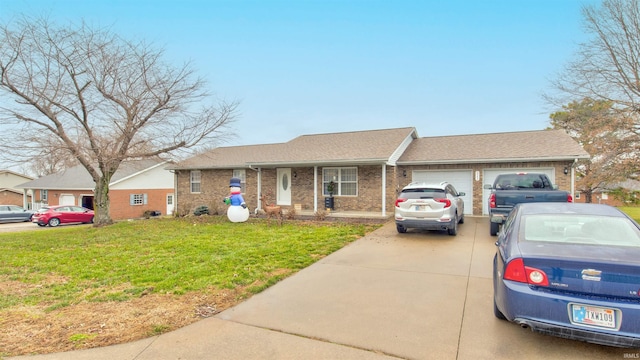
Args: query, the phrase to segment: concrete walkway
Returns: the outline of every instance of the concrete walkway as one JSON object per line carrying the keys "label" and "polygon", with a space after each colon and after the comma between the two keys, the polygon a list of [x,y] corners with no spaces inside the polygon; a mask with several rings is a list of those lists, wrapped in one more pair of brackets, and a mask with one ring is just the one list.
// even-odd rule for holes
{"label": "concrete walkway", "polygon": [[481,359],[618,359],[640,357],[640,351],[605,347],[540,335],[495,318],[492,309],[492,259],[495,252],[495,237],[489,236],[488,221],[485,217],[467,217],[465,224],[460,226],[458,236],[452,237],[444,233],[411,231],[398,235],[393,222],[325,258],[233,308],[173,332],[127,344],[73,352],[11,358],[37,360],[154,359],[436,359],[476,360]]}

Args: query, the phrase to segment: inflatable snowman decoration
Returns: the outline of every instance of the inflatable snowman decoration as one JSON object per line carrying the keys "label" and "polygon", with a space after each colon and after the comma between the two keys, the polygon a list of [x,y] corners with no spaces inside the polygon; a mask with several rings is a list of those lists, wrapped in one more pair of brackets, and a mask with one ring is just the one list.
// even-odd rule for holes
{"label": "inflatable snowman decoration", "polygon": [[230,205],[227,211],[228,219],[232,222],[244,222],[248,220],[249,216],[249,211],[245,202],[241,194],[241,182],[240,178],[233,177],[230,181],[230,196],[224,198],[225,204]]}

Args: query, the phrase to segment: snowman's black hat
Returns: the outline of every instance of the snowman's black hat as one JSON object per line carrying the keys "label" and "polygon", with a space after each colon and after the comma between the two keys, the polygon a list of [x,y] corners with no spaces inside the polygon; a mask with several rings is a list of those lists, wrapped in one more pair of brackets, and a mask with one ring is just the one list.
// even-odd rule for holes
{"label": "snowman's black hat", "polygon": [[241,180],[240,178],[232,177],[230,181],[230,183],[229,187],[241,187]]}

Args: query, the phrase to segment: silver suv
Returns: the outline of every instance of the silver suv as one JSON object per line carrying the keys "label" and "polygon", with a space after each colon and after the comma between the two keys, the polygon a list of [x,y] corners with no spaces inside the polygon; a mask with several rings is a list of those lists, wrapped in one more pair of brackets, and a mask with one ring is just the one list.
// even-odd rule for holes
{"label": "silver suv", "polygon": [[437,184],[417,183],[412,183],[403,188],[398,198],[395,203],[395,220],[398,233],[405,233],[408,228],[416,228],[430,230],[447,230],[449,235],[456,236],[458,229],[458,224],[464,222],[464,203],[462,197],[465,193],[458,193],[452,185],[446,182]]}

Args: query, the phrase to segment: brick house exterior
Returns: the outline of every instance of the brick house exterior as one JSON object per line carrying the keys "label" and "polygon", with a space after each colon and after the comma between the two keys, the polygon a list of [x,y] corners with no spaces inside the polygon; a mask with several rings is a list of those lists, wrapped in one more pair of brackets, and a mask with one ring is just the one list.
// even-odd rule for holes
{"label": "brick house exterior", "polygon": [[34,178],[8,170],[0,170],[0,204],[5,205],[14,205],[24,207],[26,207],[30,201],[31,197],[31,193],[24,194],[22,189],[15,187],[18,185]]}
{"label": "brick house exterior", "polygon": [[300,136],[286,143],[228,147],[220,147],[170,166],[175,175],[177,212],[186,215],[202,204],[218,213],[224,213],[227,207],[222,201],[228,194],[230,177],[241,177],[243,181],[243,196],[251,211],[264,207],[259,195],[267,195],[266,202],[310,212],[325,210],[326,186],[330,177],[336,180],[338,189],[334,197],[334,211],[339,212],[366,212],[386,217],[392,215],[398,192],[408,183],[421,180],[458,182],[467,194],[465,214],[482,215],[485,207],[484,184],[501,172],[522,171],[545,171],[560,188],[573,192],[574,174],[572,166],[576,159],[588,158],[588,154],[570,137],[562,131],[556,130],[419,138],[414,127],[390,129]]}
{"label": "brick house exterior", "polygon": [[[134,161],[123,162],[113,177],[109,186],[110,210],[111,219],[118,220],[143,217],[146,211],[158,211],[162,214],[173,214],[174,182],[174,175],[165,169],[169,162],[161,159],[146,159]],[[92,178],[81,165],[62,172],[37,179],[18,185],[34,194],[31,207],[36,209],[44,205],[60,205],[65,204],[82,206],[93,210],[93,193],[95,186]]]}

